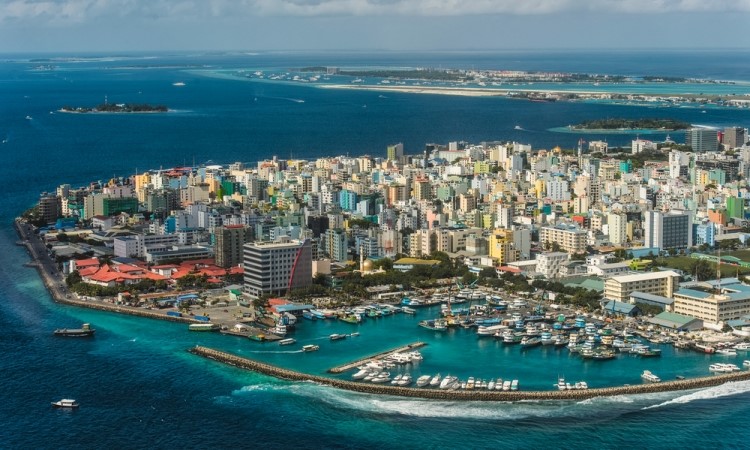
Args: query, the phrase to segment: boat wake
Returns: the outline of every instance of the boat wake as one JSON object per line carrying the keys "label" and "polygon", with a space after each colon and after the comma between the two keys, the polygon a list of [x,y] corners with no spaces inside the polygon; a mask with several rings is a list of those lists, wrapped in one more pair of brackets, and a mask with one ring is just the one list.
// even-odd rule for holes
{"label": "boat wake", "polygon": [[736,395],[750,392],[750,381],[739,381],[726,383],[722,385],[699,390],[678,397],[659,404],[648,406],[641,409],[645,410],[659,408],[672,405],[684,404],[699,400],[709,400]]}

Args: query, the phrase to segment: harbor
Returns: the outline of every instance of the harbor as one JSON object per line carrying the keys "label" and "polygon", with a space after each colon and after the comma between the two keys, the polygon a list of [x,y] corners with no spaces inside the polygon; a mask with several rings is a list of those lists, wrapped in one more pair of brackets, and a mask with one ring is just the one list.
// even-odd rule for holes
{"label": "harbor", "polygon": [[737,372],[705,377],[656,383],[578,390],[520,391],[511,392],[499,391],[480,391],[424,389],[360,383],[307,374],[275,366],[255,360],[210,348],[197,346],[188,350],[192,354],[263,374],[292,381],[310,381],[324,385],[355,392],[439,400],[503,401],[544,400],[581,400],[599,397],[622,395],[630,395],[704,388],[737,381],[750,380],[750,372]]}

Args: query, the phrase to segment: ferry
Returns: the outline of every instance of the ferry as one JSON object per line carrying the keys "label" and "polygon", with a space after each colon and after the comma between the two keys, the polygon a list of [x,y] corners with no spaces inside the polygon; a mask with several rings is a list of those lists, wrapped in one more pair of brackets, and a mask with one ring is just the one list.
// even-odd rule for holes
{"label": "ferry", "polygon": [[94,335],[96,329],[92,329],[88,323],[84,323],[81,328],[77,329],[69,329],[65,328],[61,329],[56,329],[53,334],[56,336],[71,337],[89,337]]}
{"label": "ferry", "polygon": [[270,331],[273,333],[280,336],[285,336],[287,332],[287,326],[280,322],[276,324],[276,326]]}
{"label": "ferry", "polygon": [[641,378],[645,381],[651,383],[656,383],[661,382],[661,379],[650,371],[645,369],[641,375]]}
{"label": "ferry", "polygon": [[287,338],[279,341],[279,345],[283,346],[286,345],[291,345],[297,342],[296,341],[296,340],[292,338]]}
{"label": "ferry", "polygon": [[207,331],[217,331],[221,328],[218,324],[206,323],[195,323],[189,325],[189,330],[192,331],[198,331],[202,332]]}
{"label": "ferry", "polygon": [[310,352],[319,350],[319,346],[317,345],[311,344],[307,344],[302,347],[302,350],[305,352]]}
{"label": "ferry", "polygon": [[56,402],[51,402],[51,404],[54,408],[67,409],[75,409],[79,407],[79,403],[75,401],[77,400],[71,399],[62,399]]}

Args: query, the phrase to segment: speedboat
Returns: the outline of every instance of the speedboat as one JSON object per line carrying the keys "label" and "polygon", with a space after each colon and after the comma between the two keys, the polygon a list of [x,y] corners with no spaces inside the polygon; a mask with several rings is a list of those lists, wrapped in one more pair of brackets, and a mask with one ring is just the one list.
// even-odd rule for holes
{"label": "speedboat", "polygon": [[56,402],[51,402],[51,405],[56,408],[67,409],[74,409],[79,407],[79,403],[75,401],[77,400],[71,399],[62,399]]}
{"label": "speedboat", "polygon": [[396,385],[400,386],[407,386],[412,383],[412,378],[410,374],[406,373],[405,375],[404,373]]}
{"label": "speedboat", "polygon": [[641,375],[641,378],[645,381],[651,383],[656,383],[661,382],[661,379],[650,371],[645,369]]}
{"label": "speedboat", "polygon": [[439,386],[440,389],[447,389],[451,388],[454,383],[457,382],[457,377],[448,375],[442,381]]}
{"label": "speedboat", "polygon": [[345,334],[331,334],[329,337],[331,341],[340,340],[344,339],[348,336]]}

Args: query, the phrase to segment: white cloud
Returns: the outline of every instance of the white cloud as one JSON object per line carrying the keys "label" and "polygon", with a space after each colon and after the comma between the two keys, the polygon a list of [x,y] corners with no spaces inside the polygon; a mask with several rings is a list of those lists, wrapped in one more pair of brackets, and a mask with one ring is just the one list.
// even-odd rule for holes
{"label": "white cloud", "polygon": [[150,19],[200,19],[228,17],[235,18],[254,16],[452,16],[495,14],[522,15],[540,15],[570,12],[629,13],[663,13],[721,11],[750,12],[750,0],[0,0],[0,22],[37,20],[52,23],[78,23],[104,16],[127,17],[140,17]]}

